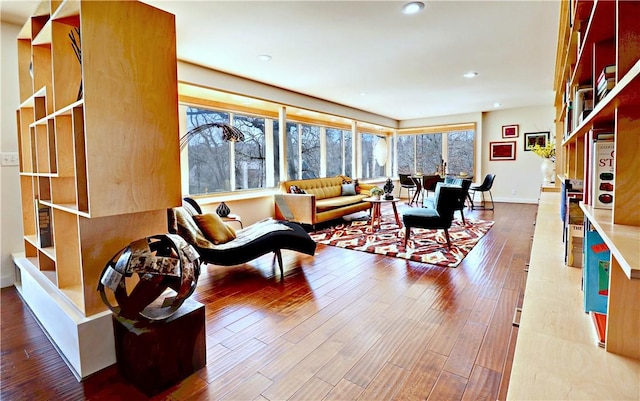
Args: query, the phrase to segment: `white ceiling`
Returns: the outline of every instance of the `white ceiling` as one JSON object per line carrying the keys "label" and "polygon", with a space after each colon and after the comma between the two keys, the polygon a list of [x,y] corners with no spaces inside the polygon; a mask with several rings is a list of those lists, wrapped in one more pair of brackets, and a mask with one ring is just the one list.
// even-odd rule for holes
{"label": "white ceiling", "polygon": [[[179,59],[399,120],[495,110],[494,103],[498,102],[505,108],[553,104],[553,80],[560,2],[540,0],[526,1],[425,1],[426,8],[418,15],[405,15],[400,12],[403,1],[181,1],[147,0],[143,2],[176,14]],[[23,24],[38,2],[1,0],[2,20]],[[274,57],[268,63],[257,59],[261,53]],[[462,76],[470,70],[480,74],[471,80]]]}

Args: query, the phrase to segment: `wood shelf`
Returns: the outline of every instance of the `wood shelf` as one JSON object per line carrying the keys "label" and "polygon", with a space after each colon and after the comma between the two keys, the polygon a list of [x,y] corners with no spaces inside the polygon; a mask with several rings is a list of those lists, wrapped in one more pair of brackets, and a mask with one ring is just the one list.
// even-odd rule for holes
{"label": "wood shelf", "polygon": [[612,224],[612,210],[600,209],[595,209],[591,206],[581,202],[580,206],[584,213],[586,218],[593,224],[619,263],[626,276],[630,279],[640,279],[640,227],[624,225]]}
{"label": "wood shelf", "polygon": [[[556,90],[565,92],[556,94],[556,116],[563,116],[557,120],[557,131],[566,133],[559,150],[560,174],[566,178],[588,180],[593,170],[592,151],[587,147],[592,146],[591,130],[606,129],[614,134],[614,180],[612,209],[593,209],[588,193],[582,194],[585,201],[580,204],[586,220],[591,223],[611,252],[609,275],[609,291],[605,347],[607,351],[636,359],[640,358],[640,341],[636,338],[640,328],[640,228],[640,183],[637,178],[637,173],[640,169],[640,158],[636,157],[640,144],[640,27],[635,16],[640,15],[640,3],[620,0],[605,1],[577,0],[574,11],[578,20],[573,25],[560,22],[559,38],[571,38],[580,31],[583,38],[583,43],[573,65],[567,61],[570,57],[556,60]],[[593,86],[595,107],[579,124],[573,124],[573,129],[564,126],[568,119],[564,119],[566,105],[558,100],[571,96],[575,88],[588,83]],[[601,100],[596,99],[597,80],[604,66],[616,64],[615,85]],[[559,46],[566,50],[570,47],[569,43],[559,42]],[[568,17],[565,5],[562,19]]]}
{"label": "wood shelf", "polygon": [[[103,322],[107,308],[96,289],[103,268],[113,255],[133,241],[167,230],[166,209],[181,204],[175,19],[173,15],[138,1],[43,0],[18,35],[18,69],[20,101],[17,111],[21,193],[25,255],[20,261],[18,274],[30,274],[24,300],[38,313],[48,313],[42,306],[42,297],[64,299],[58,311],[75,323],[78,315],[88,320]],[[71,356],[66,357],[81,377],[93,372],[103,361],[87,364],[79,360],[90,358],[77,349],[69,349],[66,343],[57,345]],[[46,206],[50,212],[53,246],[44,248],[40,245],[37,205]],[[81,64],[70,42],[70,32],[77,38],[80,30]],[[41,321],[57,325],[49,316],[39,315]],[[29,299],[37,291],[41,299]]]}

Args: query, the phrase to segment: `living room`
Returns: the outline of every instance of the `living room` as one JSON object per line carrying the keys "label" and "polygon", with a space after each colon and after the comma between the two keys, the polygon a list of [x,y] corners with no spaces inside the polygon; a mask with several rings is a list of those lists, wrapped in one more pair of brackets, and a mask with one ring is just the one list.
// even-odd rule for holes
{"label": "living room", "polygon": [[[548,75],[547,100],[524,106],[497,108],[492,104],[480,110],[440,115],[425,114],[406,118],[368,111],[264,83],[219,70],[196,65],[184,59],[178,59],[177,68],[180,130],[183,135],[188,130],[185,109],[195,104],[199,107],[210,105],[211,109],[238,113],[257,110],[254,106],[226,103],[220,100],[220,96],[237,96],[247,101],[268,103],[278,111],[263,114],[282,124],[288,120],[282,116],[290,115],[292,121],[296,121],[295,110],[319,114],[322,118],[298,118],[296,122],[338,118],[345,119],[341,127],[352,133],[354,139],[353,146],[361,152],[363,135],[383,136],[390,149],[381,175],[369,177],[363,174],[362,153],[355,152],[350,168],[355,178],[382,185],[388,176],[397,179],[398,165],[397,139],[404,134],[412,135],[442,127],[444,132],[457,125],[473,127],[474,139],[471,174],[478,183],[485,174],[492,173],[498,175],[492,194],[497,203],[520,204],[530,207],[538,203],[542,181],[539,156],[524,149],[525,133],[547,133],[549,140],[559,141],[561,133],[556,132],[554,97],[552,81],[555,53],[557,9],[549,25],[551,46],[544,61]],[[2,287],[13,285],[14,269],[11,255],[20,251],[24,244],[21,236],[20,197],[15,195],[20,192],[18,167],[2,166]],[[204,191],[198,200],[207,210],[214,210],[222,200],[242,219],[244,225],[250,225],[265,218],[274,216],[273,194],[277,192],[277,181],[274,174],[264,188],[248,190]],[[12,153],[17,151],[15,109],[20,104],[17,86],[18,72],[14,69],[3,67],[2,152]],[[15,40],[22,28],[19,24],[8,22],[2,20],[2,65],[19,65],[19,57],[15,50]],[[274,159],[268,171],[278,171],[280,177],[287,177],[285,158],[281,155],[281,159]],[[195,195],[189,189],[190,178],[187,167],[182,166],[182,195]],[[319,174],[327,171],[326,161],[332,156],[323,144],[319,159],[324,161]],[[507,155],[493,152],[496,143],[512,147]],[[182,163],[188,158],[183,150]],[[178,20],[179,34],[182,21]]]}

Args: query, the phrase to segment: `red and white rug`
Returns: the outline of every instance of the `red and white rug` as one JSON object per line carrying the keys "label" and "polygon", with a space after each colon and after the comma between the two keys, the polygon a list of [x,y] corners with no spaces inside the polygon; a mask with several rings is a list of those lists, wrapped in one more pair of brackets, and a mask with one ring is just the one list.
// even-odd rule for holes
{"label": "red and white rug", "polygon": [[457,267],[464,258],[493,225],[494,221],[475,220],[467,218],[464,227],[461,220],[455,219],[449,231],[452,246],[450,251],[447,247],[444,230],[433,230],[413,228],[406,248],[403,246],[405,233],[404,227],[400,229],[396,224],[393,216],[383,215],[380,229],[372,230],[367,220],[359,220],[343,223],[330,227],[311,232],[310,235],[317,243],[416,261],[433,265],[448,267]]}

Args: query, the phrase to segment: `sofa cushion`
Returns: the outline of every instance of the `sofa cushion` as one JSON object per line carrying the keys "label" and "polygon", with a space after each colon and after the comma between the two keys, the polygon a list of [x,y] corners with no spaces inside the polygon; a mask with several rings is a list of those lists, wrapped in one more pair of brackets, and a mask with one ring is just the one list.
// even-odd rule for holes
{"label": "sofa cushion", "polygon": [[362,202],[363,199],[366,198],[366,195],[351,195],[349,196],[341,196],[330,198],[321,199],[316,201],[316,208],[317,212],[321,212],[330,210]]}
{"label": "sofa cushion", "polygon": [[193,218],[198,227],[208,240],[216,244],[222,244],[230,241],[236,238],[235,231],[230,226],[223,222],[219,215],[213,213],[208,214],[195,215]]}
{"label": "sofa cushion", "polygon": [[343,183],[342,186],[342,190],[341,195],[344,196],[356,195],[356,188],[355,183]]}

